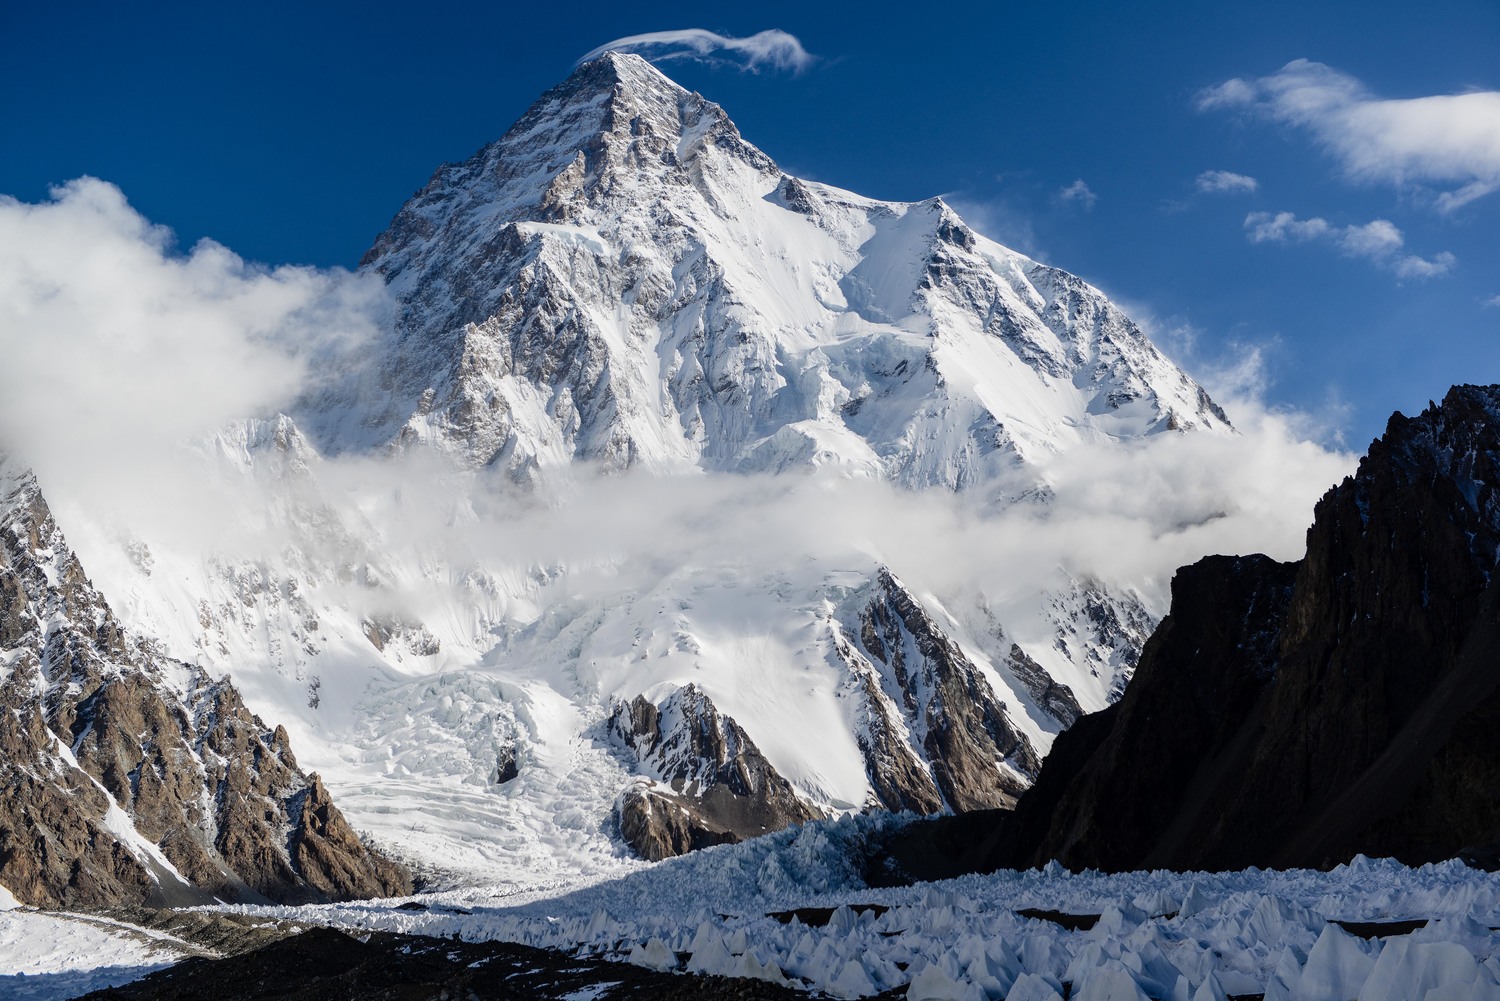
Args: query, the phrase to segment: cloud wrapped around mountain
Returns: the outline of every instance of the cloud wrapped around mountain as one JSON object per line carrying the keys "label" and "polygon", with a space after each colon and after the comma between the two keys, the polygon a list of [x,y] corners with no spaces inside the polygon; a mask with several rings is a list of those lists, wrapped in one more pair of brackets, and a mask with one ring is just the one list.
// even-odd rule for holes
{"label": "cloud wrapped around mountain", "polygon": [[0,451],[14,452],[47,480],[78,494],[110,489],[114,478],[153,463],[168,463],[180,440],[249,414],[273,414],[315,384],[330,360],[370,335],[387,307],[382,282],[343,271],[293,267],[265,268],[248,263],[221,245],[205,239],[185,254],[174,251],[171,232],[146,220],[129,205],[117,186],[83,177],[52,190],[50,200],[35,205],[0,196]]}
{"label": "cloud wrapped around mountain", "polygon": [[1372,94],[1358,79],[1320,63],[1298,58],[1272,75],[1250,80],[1235,78],[1200,92],[1197,103],[1200,110],[1245,109],[1311,132],[1321,146],[1339,161],[1348,177],[1359,182],[1388,184],[1399,187],[1428,186],[1438,189],[1437,206],[1447,212],[1500,189],[1500,92],[1484,91],[1403,99],[1383,99]]}
{"label": "cloud wrapped around mountain", "polygon": [[[1353,458],[1309,442],[1288,415],[1268,412],[1236,382],[1216,393],[1236,420],[1238,435],[1164,434],[1140,442],[1083,444],[1004,485],[1014,498],[1044,480],[1052,501],[996,509],[985,492],[913,491],[828,470],[803,476],[717,474],[598,476],[585,467],[561,469],[532,495],[494,474],[465,474],[422,450],[313,459],[316,493],[307,503],[332,523],[355,525],[402,567],[420,567],[431,556],[521,578],[537,567],[567,567],[566,589],[628,595],[683,567],[747,566],[765,576],[815,563],[816,574],[882,563],[943,593],[978,591],[1015,601],[1059,584],[1064,569],[1140,589],[1160,612],[1173,568],[1210,552],[1262,552],[1295,559],[1316,497],[1350,469]],[[67,185],[39,206],[0,199],[0,447],[34,467],[49,500],[100,587],[125,589],[133,578],[113,525],[151,543],[152,551],[198,561],[206,551],[250,563],[275,560],[287,544],[313,545],[269,514],[288,504],[280,479],[229,475],[249,460],[221,430],[249,417],[269,417],[317,386],[317,374],[390,321],[380,280],[339,271],[254,267],[214,242],[174,253],[169,232],[138,215],[114,186],[87,178]],[[351,586],[348,602],[385,602],[414,615],[474,599],[466,582],[412,571],[393,593]],[[366,558],[336,531],[316,557],[333,567]]]}
{"label": "cloud wrapped around mountain", "polygon": [[742,60],[745,69],[756,73],[763,68],[799,72],[809,67],[815,59],[795,36],[778,29],[768,29],[744,38],[729,37],[704,29],[694,28],[646,33],[616,39],[592,50],[580,59],[580,63],[593,59],[609,51],[635,52],[657,60],[683,59],[710,60],[726,56]]}
{"label": "cloud wrapped around mountain", "polygon": [[1244,222],[1247,238],[1253,243],[1278,243],[1323,241],[1331,243],[1348,256],[1366,260],[1393,272],[1402,279],[1425,279],[1449,273],[1458,261],[1450,252],[1441,252],[1430,258],[1400,253],[1405,243],[1402,231],[1386,219],[1377,219],[1363,225],[1335,226],[1320,217],[1300,219],[1290,212],[1283,211],[1278,213],[1256,212],[1249,213]]}

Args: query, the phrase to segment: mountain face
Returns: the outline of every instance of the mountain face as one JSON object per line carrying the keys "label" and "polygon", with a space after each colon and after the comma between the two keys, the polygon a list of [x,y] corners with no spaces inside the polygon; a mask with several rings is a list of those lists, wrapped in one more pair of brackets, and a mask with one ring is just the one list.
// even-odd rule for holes
{"label": "mountain face", "polygon": [[873,538],[824,538],[783,559],[768,536],[732,552],[670,549],[632,557],[624,539],[574,561],[530,556],[529,515],[604,477],[625,498],[714,489],[818,489],[822,476],[970,499],[979,511],[1047,502],[1044,460],[1072,449],[1177,433],[1230,434],[1226,415],[1096,288],[979,236],[944,202],[886,203],[789,176],[741,136],[723,110],[630,55],[608,54],[579,68],[500,138],[467,161],[441,168],[376,241],[361,267],[384,280],[397,306],[391,326],[349,373],[335,373],[290,413],[230,425],[191,452],[205,479],[223,486],[225,531],[271,540],[253,554],[81,515],[68,529],[128,627],[214,678],[230,673],[251,708],[282,725],[361,829],[447,870],[528,880],[627,865],[621,842],[649,858],[738,838],[815,816],[872,808],[961,811],[1009,805],[1030,784],[1056,733],[1123,692],[1157,612],[1135,587],[1062,570],[1046,594],[987,594],[978,584],[942,587],[886,557],[891,542],[921,535],[921,524],[881,525]]}
{"label": "mountain face", "polygon": [[1500,670],[1500,588],[1494,576],[1500,540],[1500,387],[1460,386],[1415,419],[1396,414],[1353,476],[1331,490],[1317,506],[1304,561],[1284,565],[1262,557],[1212,557],[1180,571],[1174,583],[1172,609],[1145,647],[1135,679],[1118,704],[1083,720],[1061,737],[1013,820],[995,838],[985,865],[1025,866],[1055,858],[1072,867],[1179,870],[1327,866],[1361,853],[1417,864],[1459,855],[1493,863],[1500,840]]}
{"label": "mountain face", "polygon": [[387,280],[399,303],[394,342],[375,375],[326,401],[310,424],[321,447],[335,451],[357,443],[433,444],[472,465],[498,467],[519,478],[572,458],[606,465],[768,472],[829,463],[915,487],[971,488],[1014,465],[1080,441],[1229,425],[1223,412],[1102,295],[1075,277],[1027,259],[976,234],[940,199],[911,204],[880,202],[788,176],[744,139],[720,107],[674,84],[637,56],[610,53],[588,64],[543,97],[506,135],[465,162],[445,167],[399,213],[362,262]]}
{"label": "mountain face", "polygon": [[0,711],[0,883],[26,903],[45,906],[163,905],[229,900],[307,902],[410,892],[410,879],[403,869],[361,844],[319,780],[300,771],[283,728],[269,729],[246,709],[233,684],[161,655],[152,642],[134,640],[123,630],[63,538],[32,476],[0,458]]}

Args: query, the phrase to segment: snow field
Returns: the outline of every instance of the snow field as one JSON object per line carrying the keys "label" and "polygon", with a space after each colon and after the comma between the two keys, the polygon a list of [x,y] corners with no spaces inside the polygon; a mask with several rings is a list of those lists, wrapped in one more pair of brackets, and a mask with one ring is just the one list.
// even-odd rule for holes
{"label": "snow field", "polygon": [[18,906],[9,891],[0,886],[0,997],[12,1001],[60,1001],[96,990],[128,983],[176,962],[192,953],[191,947],[166,934],[93,917],[86,918],[45,913]]}
{"label": "snow field", "polygon": [[[1147,998],[1198,1001],[1261,993],[1275,1001],[1435,1001],[1500,998],[1500,879],[1454,861],[1417,868],[1360,857],[1329,872],[1250,870],[1232,873],[1070,873],[1055,864],[1043,870],[1009,871],[892,889],[867,889],[848,859],[869,836],[906,819],[864,816],[811,824],[759,839],[663,862],[617,879],[555,893],[500,894],[480,889],[413,897],[427,910],[399,910],[395,900],[307,908],[241,908],[348,928],[510,941],[616,959],[660,969],[759,978],[853,999],[904,986],[913,1001],[1045,1001],[1063,996],[1065,983],[1080,1001]],[[1333,922],[1384,922],[1412,919],[1429,922],[1414,932],[1364,939]],[[1016,913],[1025,908],[1100,916],[1092,928],[1076,930]],[[835,907],[826,927],[779,921],[771,913],[802,907]]]}

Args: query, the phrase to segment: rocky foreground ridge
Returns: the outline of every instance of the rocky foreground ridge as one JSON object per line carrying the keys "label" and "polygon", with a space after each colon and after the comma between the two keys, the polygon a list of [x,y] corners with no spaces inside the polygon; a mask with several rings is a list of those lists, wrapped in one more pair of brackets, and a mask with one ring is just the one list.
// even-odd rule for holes
{"label": "rocky foreground ridge", "polygon": [[1117,705],[1082,719],[1060,739],[1013,816],[970,818],[965,827],[914,833],[903,849],[917,868],[930,863],[937,845],[965,855],[958,868],[1025,867],[1057,860],[1072,868],[1230,870],[1248,867],[1327,867],[1362,853],[1416,864],[1459,856],[1488,865],[1500,858],[1500,589],[1494,572],[1500,543],[1500,387],[1458,386],[1415,419],[1396,414],[1352,475],[1318,503],[1304,560],[1283,564],[1261,556],[1211,557],[1178,571],[1171,610],[1145,647],[1135,679]]}
{"label": "rocky foreground ridge", "polygon": [[317,777],[300,771],[283,728],[271,729],[248,711],[233,685],[166,657],[125,633],[62,536],[33,477],[0,457],[0,883],[25,903],[41,906],[90,907],[125,904],[177,905],[219,899],[297,903],[409,893],[412,881],[403,868],[360,842]]}

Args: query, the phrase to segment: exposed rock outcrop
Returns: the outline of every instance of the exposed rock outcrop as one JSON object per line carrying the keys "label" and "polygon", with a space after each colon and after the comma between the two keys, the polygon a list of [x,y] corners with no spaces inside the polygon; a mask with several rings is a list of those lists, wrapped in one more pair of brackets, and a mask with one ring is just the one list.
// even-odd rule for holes
{"label": "exposed rock outcrop", "polygon": [[653,861],[715,844],[732,843],[822,816],[799,798],[734,719],[720,712],[708,696],[691,683],[655,703],[641,696],[617,706],[609,726],[631,751],[646,779],[624,789],[616,803],[623,837],[638,854]]}
{"label": "exposed rock outcrop", "polygon": [[[1040,759],[1027,737],[1016,728],[985,676],[892,573],[882,567],[877,576],[874,594],[861,615],[859,646],[871,664],[877,665],[882,690],[900,710],[911,741],[923,751],[932,775],[929,780],[942,803],[957,812],[1012,805],[1040,768]],[[888,766],[870,766],[872,782],[878,788],[895,786],[893,808],[932,802],[923,784],[892,783]]]}
{"label": "exposed rock outcrop", "polygon": [[1013,643],[1006,661],[1008,667],[1040,707],[1060,723],[1064,729],[1072,726],[1083,715],[1083,711],[1071,689],[1050,676],[1043,667],[1032,658],[1017,644]]}
{"label": "exposed rock outcrop", "polygon": [[402,868],[360,843],[318,780],[299,771],[283,729],[271,730],[249,712],[228,680],[216,681],[127,637],[58,530],[33,478],[0,458],[0,679],[0,883],[25,902],[45,906],[189,903],[213,898],[302,902],[409,892],[411,879]]}
{"label": "exposed rock outcrop", "polygon": [[1117,706],[1082,721],[1059,739],[1039,779],[989,849],[984,865],[1026,865],[1054,858],[1074,867],[1206,869],[1329,865],[1361,852],[1419,863],[1467,852],[1486,857],[1500,840],[1500,589],[1494,577],[1500,532],[1500,387],[1463,386],[1416,418],[1395,415],[1353,475],[1318,503],[1304,561],[1283,566],[1263,557],[1211,558],[1178,572],[1171,612],[1147,645],[1133,683]]}

